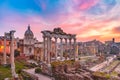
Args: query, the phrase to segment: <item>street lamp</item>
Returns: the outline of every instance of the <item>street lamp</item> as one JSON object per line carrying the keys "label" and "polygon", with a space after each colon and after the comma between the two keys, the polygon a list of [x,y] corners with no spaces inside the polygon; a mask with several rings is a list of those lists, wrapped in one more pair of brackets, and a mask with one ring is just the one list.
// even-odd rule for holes
{"label": "street lamp", "polygon": [[4,49],[4,45],[3,47],[1,44],[0,49]]}

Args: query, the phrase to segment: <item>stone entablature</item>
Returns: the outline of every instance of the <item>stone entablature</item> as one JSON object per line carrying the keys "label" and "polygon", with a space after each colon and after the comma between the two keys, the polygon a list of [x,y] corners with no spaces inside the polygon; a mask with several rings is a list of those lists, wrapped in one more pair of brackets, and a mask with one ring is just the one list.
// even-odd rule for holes
{"label": "stone entablature", "polygon": [[[68,34],[64,32],[63,31],[61,28],[56,28],[52,31],[47,31],[49,30],[41,31],[42,32],[44,37],[50,37],[53,38],[51,37],[58,38],[71,39],[76,39],[76,35],[74,34]],[[57,33],[57,31],[58,31],[58,32]]]}

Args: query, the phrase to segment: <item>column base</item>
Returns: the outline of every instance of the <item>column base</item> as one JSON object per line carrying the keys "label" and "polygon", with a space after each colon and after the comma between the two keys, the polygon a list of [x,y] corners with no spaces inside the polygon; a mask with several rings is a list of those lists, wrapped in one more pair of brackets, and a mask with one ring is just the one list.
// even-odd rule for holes
{"label": "column base", "polygon": [[75,61],[78,61],[78,58],[75,58]]}
{"label": "column base", "polygon": [[51,67],[51,65],[52,64],[48,63],[48,67]]}
{"label": "column base", "polygon": [[52,69],[51,64],[48,64],[49,75],[52,76]]}
{"label": "column base", "polygon": [[5,67],[6,67],[10,64],[5,63],[7,64],[1,64]]}
{"label": "column base", "polygon": [[18,74],[15,74],[13,78],[15,79],[13,80],[20,80],[18,78]]}

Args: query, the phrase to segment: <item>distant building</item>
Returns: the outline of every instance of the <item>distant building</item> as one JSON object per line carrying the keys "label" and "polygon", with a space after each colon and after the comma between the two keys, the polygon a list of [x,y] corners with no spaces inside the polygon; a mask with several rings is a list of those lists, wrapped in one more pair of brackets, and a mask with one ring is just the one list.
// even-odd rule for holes
{"label": "distant building", "polygon": [[19,39],[18,47],[20,50],[21,54],[24,54],[26,56],[30,56],[34,55],[35,59],[40,60],[42,55],[42,49],[43,51],[42,47],[43,49],[43,43],[38,41],[34,36],[34,35],[30,27],[30,25],[28,25],[28,27],[24,34],[24,38],[23,39]]}
{"label": "distant building", "polygon": [[[30,30],[30,25],[28,25],[28,27],[24,34],[24,38],[22,39],[19,38],[15,38],[14,45],[14,49],[16,49],[20,51],[20,55],[30,56],[34,56],[35,59],[40,60],[42,59],[43,53],[42,54],[43,50],[43,43],[38,41],[35,37],[34,39],[34,35],[31,29]],[[4,53],[4,36],[0,36],[0,53]],[[6,40],[6,53],[9,54],[10,54],[10,40],[8,37]]]}
{"label": "distant building", "polygon": [[78,53],[81,55],[95,55],[100,53],[104,53],[105,46],[102,42],[95,40],[91,40],[93,41],[83,42],[78,42]]}
{"label": "distant building", "polygon": [[120,52],[120,42],[115,42],[115,41],[114,37],[111,41],[105,41],[106,49],[105,48],[106,52],[106,53],[110,54],[108,53],[113,54],[119,54]]}
{"label": "distant building", "polygon": [[34,50],[35,44],[37,41],[34,37],[34,35],[30,28],[30,25],[29,25],[27,30],[25,32],[23,40],[23,52],[24,54],[29,56],[30,55],[34,55]]}
{"label": "distant building", "polygon": [[[4,36],[0,36],[0,53],[4,53]],[[6,38],[6,53],[9,54],[10,54],[10,39],[8,38]],[[18,38],[15,38],[14,45],[14,49],[17,49],[17,42]]]}

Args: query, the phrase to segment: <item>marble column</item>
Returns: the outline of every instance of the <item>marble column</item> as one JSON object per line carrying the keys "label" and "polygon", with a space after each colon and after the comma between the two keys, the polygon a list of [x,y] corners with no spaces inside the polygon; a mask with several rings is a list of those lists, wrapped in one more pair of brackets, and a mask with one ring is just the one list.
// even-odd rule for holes
{"label": "marble column", "polygon": [[76,42],[76,38],[74,38],[74,60],[78,60],[78,51]]}
{"label": "marble column", "polygon": [[61,50],[60,55],[61,61],[63,58],[63,41],[62,43],[63,38],[60,38],[60,52]]}
{"label": "marble column", "polygon": [[65,55],[65,59],[69,58],[68,57],[67,46],[68,48],[67,42],[67,38],[65,38],[65,50],[64,48]]}
{"label": "marble column", "polygon": [[49,65],[50,63],[50,56],[51,44],[51,38],[49,37],[47,37],[47,61]]}
{"label": "marble column", "polygon": [[43,36],[43,61],[46,61],[45,57],[46,59],[46,49],[45,38],[47,37]]}
{"label": "marble column", "polygon": [[15,31],[11,30],[13,31],[10,31],[10,38],[11,42],[10,47],[11,61],[11,67],[12,75],[15,79],[17,76],[15,71],[15,67],[14,56],[14,35]]}
{"label": "marble column", "polygon": [[57,38],[55,38],[55,58],[57,61],[57,54],[58,56],[57,51]]}
{"label": "marble column", "polygon": [[48,48],[49,44],[48,41],[49,43],[48,39],[49,40],[47,36],[46,45],[46,60],[48,64],[48,49],[49,47]]}
{"label": "marble column", "polygon": [[65,50],[67,50],[67,38],[65,38]]}
{"label": "marble column", "polygon": [[4,63],[2,64],[6,65],[7,64],[6,59],[6,33],[4,33]]}
{"label": "marble column", "polygon": [[51,57],[52,53],[52,39],[51,41],[52,38],[50,36],[49,41],[49,54],[50,60],[49,58],[51,64],[51,60],[52,56]]}
{"label": "marble column", "polygon": [[71,41],[72,39],[70,37],[69,42],[70,45],[69,46],[69,53],[70,51],[69,55],[70,60],[72,56],[72,45]]}

